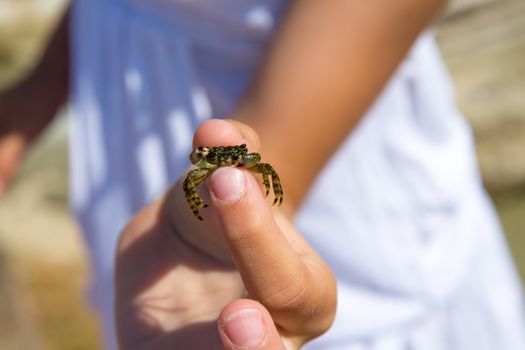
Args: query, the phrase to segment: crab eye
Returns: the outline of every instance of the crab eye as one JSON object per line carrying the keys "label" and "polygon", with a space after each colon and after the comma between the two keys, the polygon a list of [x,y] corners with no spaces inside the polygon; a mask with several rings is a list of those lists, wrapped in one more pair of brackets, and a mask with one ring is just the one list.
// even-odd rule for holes
{"label": "crab eye", "polygon": [[246,144],[244,144],[244,143],[240,145],[240,148],[245,149],[247,147]]}
{"label": "crab eye", "polygon": [[197,149],[197,150],[202,152],[203,150],[203,146],[199,146]]}
{"label": "crab eye", "polygon": [[239,160],[240,165],[243,166],[250,168],[258,164],[259,163],[261,158],[259,154],[257,153],[250,153],[252,154],[247,154],[242,156]]}
{"label": "crab eye", "polygon": [[199,161],[202,157],[202,148],[204,147],[198,147],[192,151],[189,157],[190,160],[192,164],[195,164],[199,162]]}

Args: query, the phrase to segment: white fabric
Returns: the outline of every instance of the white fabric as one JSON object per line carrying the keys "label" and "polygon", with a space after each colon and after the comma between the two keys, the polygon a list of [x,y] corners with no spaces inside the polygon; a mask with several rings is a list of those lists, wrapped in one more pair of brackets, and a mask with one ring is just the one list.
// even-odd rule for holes
{"label": "white fabric", "polygon": [[[449,82],[431,34],[423,34],[366,117],[327,164],[297,216],[296,223],[304,235],[331,266],[338,279],[339,299],[336,323],[327,334],[307,347],[311,349],[431,349],[442,350],[525,349],[525,327],[520,287],[494,211],[482,189],[476,166],[470,130],[456,110]],[[112,312],[114,251],[118,234],[132,214],[159,195],[187,167],[193,129],[211,116],[227,116],[248,82],[286,6],[285,0],[77,0],[74,4],[73,114],[71,129],[72,206],[84,230],[93,263],[94,281],[92,300],[104,316],[109,348],[115,348]]]}

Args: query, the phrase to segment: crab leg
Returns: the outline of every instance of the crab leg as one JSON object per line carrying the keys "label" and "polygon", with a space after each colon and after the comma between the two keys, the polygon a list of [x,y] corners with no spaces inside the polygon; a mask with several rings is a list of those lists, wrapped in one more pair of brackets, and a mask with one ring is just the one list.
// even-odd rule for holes
{"label": "crab leg", "polygon": [[203,221],[203,218],[199,214],[199,208],[204,208],[208,206],[206,203],[205,205],[195,189],[209,176],[209,169],[201,168],[199,169],[194,169],[189,172],[186,178],[183,183],[183,189],[185,193],[185,198],[193,213],[199,220]]}
{"label": "crab leg", "polygon": [[280,180],[277,173],[271,165],[266,163],[259,163],[250,169],[254,171],[262,174],[263,180],[264,185],[266,189],[266,195],[268,195],[270,187],[269,177],[271,176],[273,190],[275,197],[272,205],[276,204],[281,205],[283,200],[283,192]]}

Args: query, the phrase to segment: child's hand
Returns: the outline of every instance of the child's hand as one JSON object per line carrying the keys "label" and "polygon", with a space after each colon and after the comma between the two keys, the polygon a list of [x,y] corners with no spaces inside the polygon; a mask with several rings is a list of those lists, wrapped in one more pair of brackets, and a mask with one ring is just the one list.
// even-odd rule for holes
{"label": "child's hand", "polygon": [[[117,327],[121,347],[137,349],[299,349],[304,343],[329,329],[335,313],[336,297],[335,280],[327,267],[304,240],[281,209],[271,208],[271,199],[266,199],[256,177],[239,168],[220,168],[211,175],[208,184],[211,196],[205,199],[211,206],[201,211],[205,221],[196,220],[186,203],[180,179],[166,195],[137,214],[122,234],[118,250],[116,280]],[[194,145],[235,145],[247,143],[249,151],[258,151],[258,140],[253,130],[241,124],[214,120],[205,123],[196,131]]]}

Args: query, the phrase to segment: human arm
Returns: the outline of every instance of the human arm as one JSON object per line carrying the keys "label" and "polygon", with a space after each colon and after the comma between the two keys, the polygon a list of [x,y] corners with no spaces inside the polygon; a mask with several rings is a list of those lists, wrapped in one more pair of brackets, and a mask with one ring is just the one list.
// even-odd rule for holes
{"label": "human arm", "polygon": [[33,69],[17,84],[4,92],[0,92],[0,196],[7,184],[14,175],[26,149],[38,136],[54,117],[57,111],[67,98],[69,81],[69,11],[67,11],[53,33],[40,59]]}
{"label": "human arm", "polygon": [[359,1],[355,0],[339,0],[317,1],[299,0],[293,2],[261,68],[249,91],[234,113],[234,118],[245,122],[257,131],[262,141],[262,154],[279,170],[282,182],[286,185],[287,204],[291,213],[299,205],[321,168],[356,125],[379,93],[422,30],[431,22],[446,1],[440,0],[419,1],[415,0],[390,1],[386,0]]}

